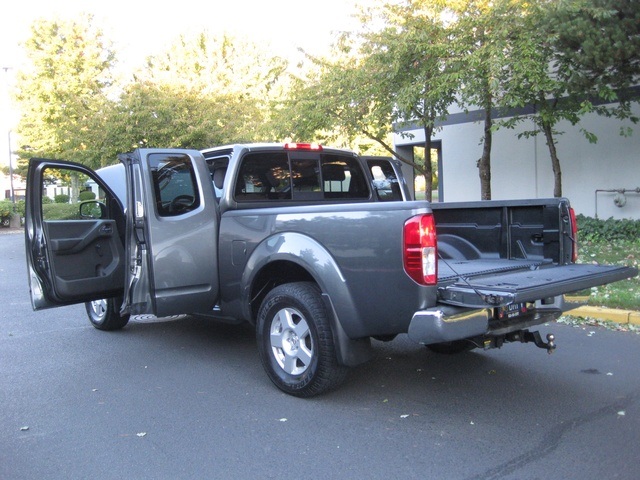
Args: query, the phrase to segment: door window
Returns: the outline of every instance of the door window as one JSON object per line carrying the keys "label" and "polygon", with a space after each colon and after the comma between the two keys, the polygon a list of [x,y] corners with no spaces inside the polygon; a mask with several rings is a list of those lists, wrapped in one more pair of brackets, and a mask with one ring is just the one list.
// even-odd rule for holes
{"label": "door window", "polygon": [[183,154],[176,155],[166,154],[151,154],[148,158],[149,165],[153,180],[156,207],[159,217],[170,217],[185,214],[198,208],[200,204],[199,192],[191,158]]}
{"label": "door window", "polygon": [[47,167],[43,172],[41,204],[42,217],[43,221],[94,219],[107,218],[107,207],[109,203],[104,192],[93,179],[86,174],[73,169],[54,167]]}

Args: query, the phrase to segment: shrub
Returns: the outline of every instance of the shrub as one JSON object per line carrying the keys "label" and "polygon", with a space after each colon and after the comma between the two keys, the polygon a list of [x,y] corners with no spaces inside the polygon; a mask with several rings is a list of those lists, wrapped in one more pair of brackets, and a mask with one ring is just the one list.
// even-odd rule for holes
{"label": "shrub", "polygon": [[621,219],[619,220],[611,218],[604,220],[578,215],[577,219],[579,231],[579,237],[581,241],[604,242],[610,242],[619,240],[636,241],[640,238],[640,220]]}
{"label": "shrub", "polygon": [[96,198],[96,196],[94,192],[90,190],[86,190],[79,193],[79,200],[80,202],[88,200],[92,200]]}
{"label": "shrub", "polygon": [[54,203],[62,204],[67,203],[69,203],[70,197],[69,195],[63,194],[59,194],[54,196]]}
{"label": "shrub", "polygon": [[25,200],[20,200],[16,202],[16,210],[18,214],[22,217],[26,216],[25,215]]}
{"label": "shrub", "polygon": [[59,203],[54,203],[52,204],[47,204],[43,205],[43,216],[45,220],[64,220],[79,219],[79,204]]}
{"label": "shrub", "polygon": [[9,217],[11,214],[13,210],[13,206],[11,202],[11,201],[6,200],[2,200],[1,202],[0,200],[0,217],[2,218]]}

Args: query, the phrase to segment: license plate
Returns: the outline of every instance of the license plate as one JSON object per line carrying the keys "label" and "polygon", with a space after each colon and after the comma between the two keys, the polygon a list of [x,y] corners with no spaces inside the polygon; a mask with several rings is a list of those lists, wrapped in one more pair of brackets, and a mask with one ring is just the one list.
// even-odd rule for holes
{"label": "license plate", "polygon": [[521,316],[527,312],[526,304],[522,303],[516,303],[505,306],[497,308],[498,312],[497,313],[498,319],[509,319]]}

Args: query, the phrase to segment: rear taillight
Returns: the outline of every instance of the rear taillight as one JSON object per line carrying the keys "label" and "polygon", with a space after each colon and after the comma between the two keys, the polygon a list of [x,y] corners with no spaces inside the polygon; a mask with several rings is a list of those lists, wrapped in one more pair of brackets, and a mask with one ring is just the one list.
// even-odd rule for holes
{"label": "rear taillight", "polygon": [[578,258],[578,227],[575,212],[573,208],[569,208],[570,219],[571,223],[571,229],[572,251],[572,261],[573,263],[577,262]]}
{"label": "rear taillight", "polygon": [[424,285],[433,285],[437,284],[437,251],[435,221],[432,214],[425,214],[415,216],[406,221],[404,227],[404,269],[409,276],[418,283]]}

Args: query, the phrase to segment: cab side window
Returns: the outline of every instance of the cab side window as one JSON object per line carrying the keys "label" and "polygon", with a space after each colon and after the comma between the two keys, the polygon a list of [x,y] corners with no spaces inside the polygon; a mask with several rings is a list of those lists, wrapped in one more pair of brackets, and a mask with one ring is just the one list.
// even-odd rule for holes
{"label": "cab side window", "polygon": [[188,155],[151,154],[149,158],[149,165],[152,175],[156,207],[158,215],[162,217],[170,217],[184,214],[194,210],[199,207],[200,203],[199,191],[196,178],[191,159]]}
{"label": "cab side window", "polygon": [[291,199],[290,174],[287,155],[283,153],[258,153],[246,155],[240,169],[235,188],[235,198],[239,201],[262,201],[272,199]]}
{"label": "cab side window", "polygon": [[379,200],[380,201],[402,201],[403,199],[399,182],[392,165],[386,160],[379,160],[369,160],[368,163],[373,179],[373,185]]}
{"label": "cab side window", "polygon": [[367,186],[367,182],[357,161],[351,157],[336,155],[323,155],[321,161],[321,168],[323,183],[324,198],[339,199],[365,199],[369,197],[369,190]]}

